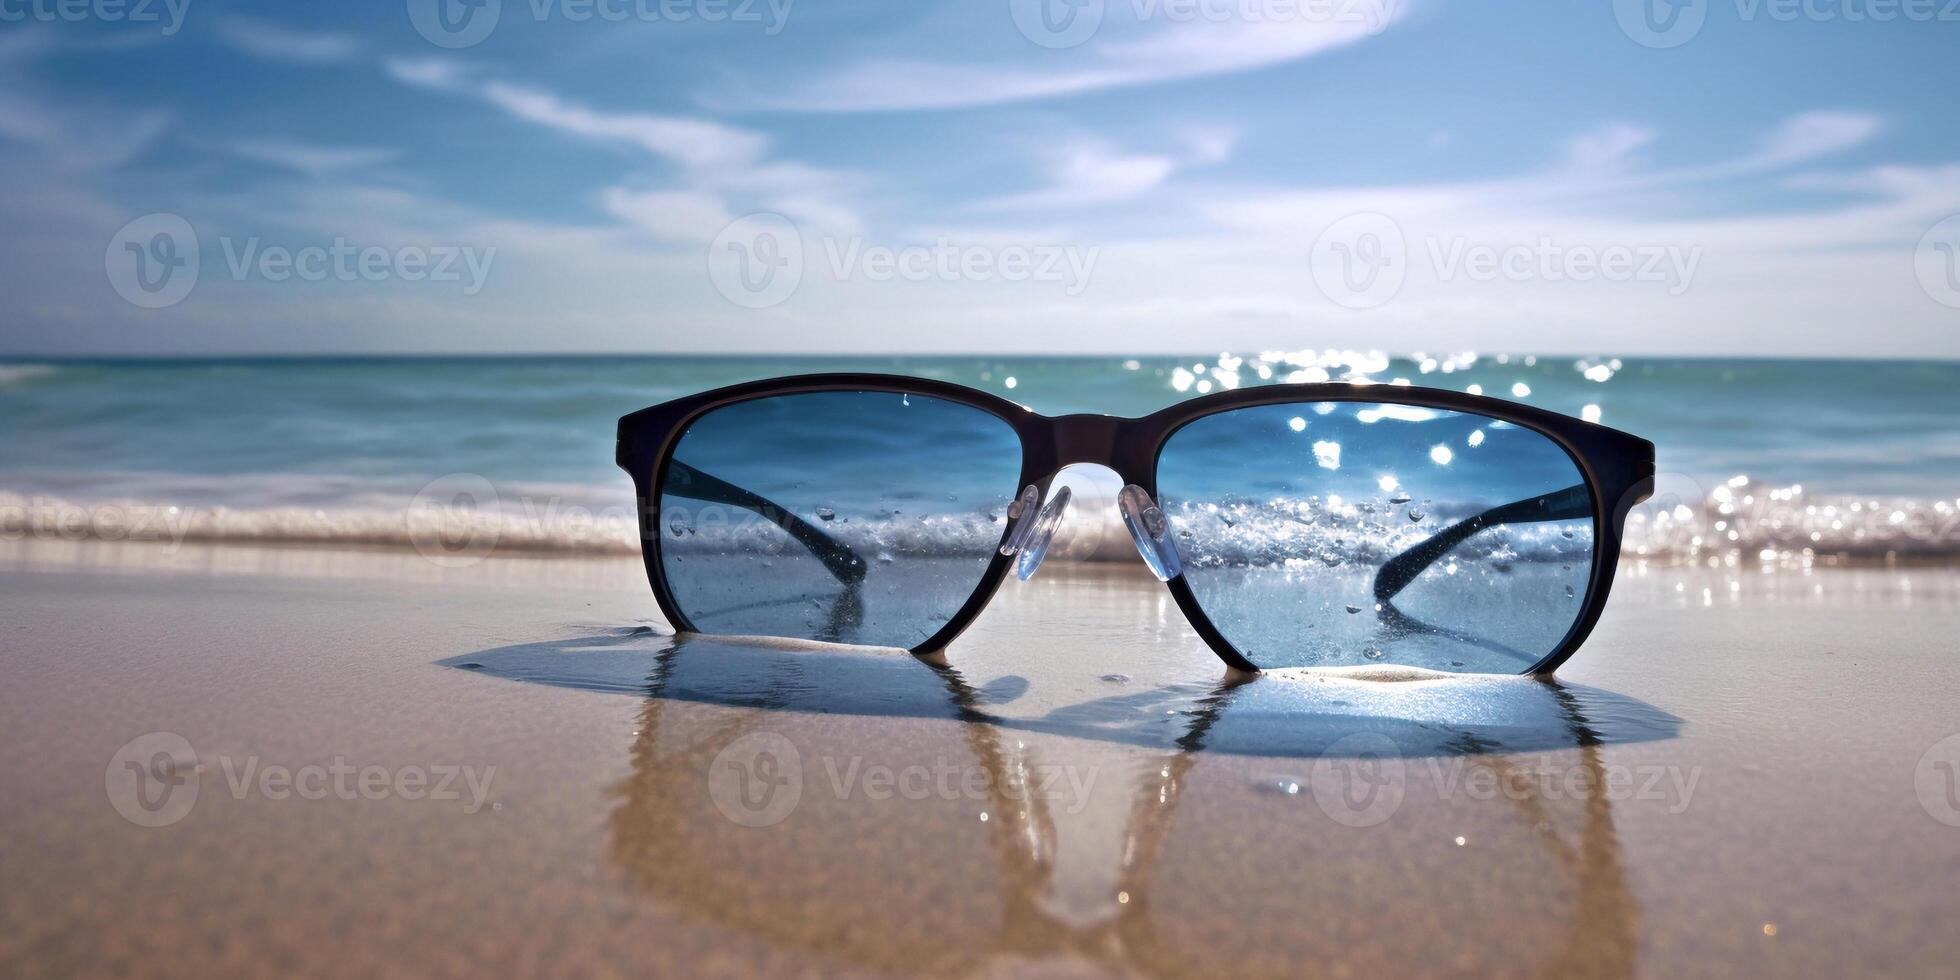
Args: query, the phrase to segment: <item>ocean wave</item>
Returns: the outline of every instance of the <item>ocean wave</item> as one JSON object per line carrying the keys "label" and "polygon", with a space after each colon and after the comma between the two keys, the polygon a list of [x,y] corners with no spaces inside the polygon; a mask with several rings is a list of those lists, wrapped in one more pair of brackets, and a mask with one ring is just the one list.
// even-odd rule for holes
{"label": "ocean wave", "polygon": [[[0,540],[34,539],[409,549],[433,557],[480,557],[495,553],[566,557],[629,557],[640,553],[638,522],[631,503],[598,488],[582,494],[460,493],[445,484],[438,493],[367,498],[358,506],[218,506],[138,499],[86,500],[71,496],[0,491]],[[1731,565],[1749,562],[1775,566],[1960,561],[1960,501],[1905,498],[1811,497],[1794,488],[1768,488],[1730,482],[1701,501],[1659,496],[1629,515],[1623,558],[1659,564]],[[1355,502],[1316,511],[1308,501],[1244,501],[1174,506],[1168,515],[1183,562],[1196,568],[1379,564],[1468,515],[1468,508],[1431,504],[1417,521],[1404,504]],[[870,560],[883,553],[958,555],[987,553],[998,545],[1005,521],[996,513],[980,512],[827,521],[815,513],[804,517]],[[659,523],[665,547],[699,553],[722,549],[781,553],[799,547],[771,523],[738,508],[672,509]],[[1590,553],[1590,528],[1582,521],[1498,526],[1471,537],[1449,554],[1457,562],[1582,562]],[[1071,508],[1049,553],[1053,561],[1135,561],[1137,553],[1112,505],[1091,500]]]}
{"label": "ocean wave", "polygon": [[82,502],[61,498],[0,492],[0,540],[37,539],[218,545],[264,545],[409,549],[434,558],[481,558],[497,552],[566,557],[629,556],[639,554],[637,526],[631,515],[572,507],[551,513],[449,506],[414,506],[399,508],[340,508],[191,506],[135,500]]}
{"label": "ocean wave", "polygon": [[0,363],[0,387],[54,375],[58,370],[54,365],[31,363]]}

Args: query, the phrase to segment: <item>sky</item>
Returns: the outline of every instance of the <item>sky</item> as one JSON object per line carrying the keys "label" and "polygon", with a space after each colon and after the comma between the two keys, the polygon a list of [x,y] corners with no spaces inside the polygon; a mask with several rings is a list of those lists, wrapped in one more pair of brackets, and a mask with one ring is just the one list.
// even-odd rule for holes
{"label": "sky", "polygon": [[0,353],[45,355],[604,351],[1134,353],[1323,349],[1960,358],[1960,3],[1955,0],[1008,0],[376,0],[316,4],[167,0],[0,0]]}

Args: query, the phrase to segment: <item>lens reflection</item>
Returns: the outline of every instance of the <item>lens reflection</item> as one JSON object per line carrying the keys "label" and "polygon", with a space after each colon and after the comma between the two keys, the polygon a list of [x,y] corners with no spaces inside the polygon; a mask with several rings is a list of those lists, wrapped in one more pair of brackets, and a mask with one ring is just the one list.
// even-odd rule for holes
{"label": "lens reflection", "polygon": [[760,398],[715,409],[690,424],[677,442],[660,489],[657,519],[661,564],[673,599],[695,628],[706,633],[775,636],[914,649],[946,625],[980,585],[1001,539],[1021,464],[1019,437],[1005,420],[979,409],[922,395],[879,392],[814,392]]}
{"label": "lens reflection", "polygon": [[1159,498],[1176,531],[1185,577],[1207,617],[1238,651],[1260,667],[1395,664],[1458,672],[1520,672],[1555,650],[1583,609],[1593,556],[1592,503],[1579,467],[1558,444],[1533,430],[1475,414],[1384,403],[1321,402],[1260,406],[1203,417],[1173,434],[1157,461]]}

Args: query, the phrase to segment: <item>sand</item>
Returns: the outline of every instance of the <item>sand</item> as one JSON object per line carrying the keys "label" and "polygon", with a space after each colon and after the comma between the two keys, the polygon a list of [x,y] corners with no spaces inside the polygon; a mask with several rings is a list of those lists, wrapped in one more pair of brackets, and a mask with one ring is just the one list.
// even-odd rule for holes
{"label": "sand", "polygon": [[1604,622],[1554,685],[1518,678],[1271,672],[1248,682],[1226,676],[1158,585],[1129,567],[1051,564],[1030,584],[1009,584],[939,669],[898,652],[670,636],[633,562],[500,559],[449,569],[395,553],[15,543],[0,549],[5,888],[0,890],[0,975],[735,975],[834,974],[1067,975],[1952,975],[1951,924],[1960,913],[1960,830],[1949,766],[1958,763],[1960,576],[1948,569],[1626,570]]}

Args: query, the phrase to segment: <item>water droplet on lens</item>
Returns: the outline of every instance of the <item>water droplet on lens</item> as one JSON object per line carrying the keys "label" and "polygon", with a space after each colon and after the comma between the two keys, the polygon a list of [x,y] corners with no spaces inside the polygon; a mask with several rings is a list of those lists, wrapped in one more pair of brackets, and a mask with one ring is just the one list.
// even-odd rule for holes
{"label": "water droplet on lens", "polygon": [[818,507],[815,512],[820,519],[827,522],[834,520],[837,515],[834,509],[827,507]]}
{"label": "water droplet on lens", "polygon": [[882,564],[891,563],[895,561],[893,555],[889,552],[880,551],[876,557],[876,561]]}
{"label": "water droplet on lens", "polygon": [[1461,661],[1451,661],[1450,664],[1453,667],[1463,667],[1464,663]]}
{"label": "water droplet on lens", "polygon": [[1385,656],[1384,652],[1376,648],[1371,647],[1363,651],[1363,656],[1368,659],[1373,660],[1380,660]]}
{"label": "water droplet on lens", "polygon": [[1320,556],[1323,563],[1330,567],[1335,567],[1343,564],[1344,559],[1339,555],[1331,553],[1327,553]]}
{"label": "water droplet on lens", "polygon": [[687,530],[687,523],[684,516],[677,514],[670,518],[669,525],[670,530],[675,537],[683,536]]}
{"label": "water droplet on lens", "polygon": [[1412,498],[1407,492],[1398,492],[1390,498],[1390,502],[1394,504],[1404,504],[1409,502]]}
{"label": "water droplet on lens", "polygon": [[1564,589],[1566,597],[1570,598],[1575,596],[1575,591],[1573,587],[1568,585]]}
{"label": "water droplet on lens", "polygon": [[1361,607],[1350,604],[1345,606],[1347,612],[1351,614],[1357,614],[1361,611]]}
{"label": "water droplet on lens", "polygon": [[1417,509],[1410,509],[1407,515],[1409,520],[1413,523],[1419,523],[1427,516],[1424,511]]}
{"label": "water droplet on lens", "polygon": [[1572,539],[1576,536],[1573,531],[1569,529],[1562,531],[1562,537],[1566,539]]}
{"label": "water droplet on lens", "polygon": [[1122,683],[1130,680],[1129,676],[1119,673],[1106,674],[1102,676],[1101,680],[1112,683]]}

